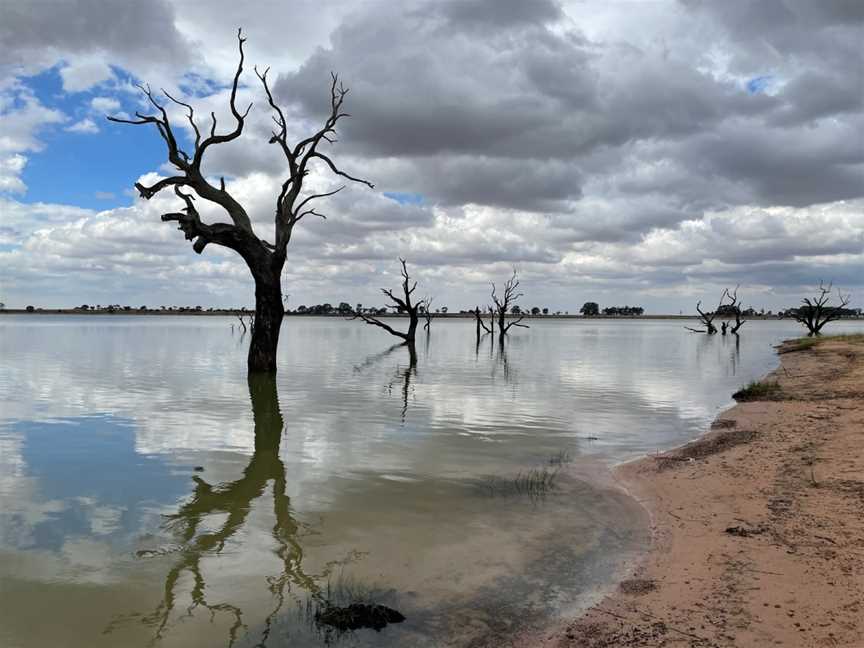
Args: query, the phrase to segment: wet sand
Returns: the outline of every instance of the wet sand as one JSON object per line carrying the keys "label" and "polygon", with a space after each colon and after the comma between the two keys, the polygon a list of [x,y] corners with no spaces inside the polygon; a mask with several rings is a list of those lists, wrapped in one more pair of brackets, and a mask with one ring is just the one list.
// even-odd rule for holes
{"label": "wet sand", "polygon": [[653,547],[625,582],[584,616],[550,632],[515,642],[521,646],[600,648],[647,646],[737,647],[794,646],[809,647],[864,646],[864,336],[825,340],[811,348],[795,351],[790,343],[781,348],[781,366],[764,380],[778,382],[781,391],[764,400],[740,403],[719,416],[708,435],[679,449],[620,466],[615,472],[620,484],[641,501],[651,513]]}

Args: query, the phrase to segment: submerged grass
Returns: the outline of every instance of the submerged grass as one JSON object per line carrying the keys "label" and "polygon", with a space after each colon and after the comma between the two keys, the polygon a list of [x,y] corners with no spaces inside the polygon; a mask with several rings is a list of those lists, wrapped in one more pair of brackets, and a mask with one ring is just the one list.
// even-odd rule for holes
{"label": "submerged grass", "polygon": [[778,382],[774,381],[751,381],[748,385],[733,394],[733,398],[738,402],[765,400],[779,400],[782,396],[782,390]]}
{"label": "submerged grass", "polygon": [[524,495],[536,500],[543,497],[556,488],[556,483],[562,467],[572,461],[570,454],[564,449],[550,456],[543,466],[518,472],[513,478],[507,479],[494,475],[485,477],[481,482],[482,489],[490,496]]}

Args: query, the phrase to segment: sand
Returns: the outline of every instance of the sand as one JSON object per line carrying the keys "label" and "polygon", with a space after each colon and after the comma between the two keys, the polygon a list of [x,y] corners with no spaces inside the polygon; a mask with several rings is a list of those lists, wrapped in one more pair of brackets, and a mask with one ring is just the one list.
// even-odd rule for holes
{"label": "sand", "polygon": [[767,400],[740,403],[719,416],[708,435],[680,449],[620,466],[615,473],[621,485],[646,505],[652,517],[653,547],[628,580],[580,619],[522,645],[591,648],[643,646],[827,647],[864,645],[864,338],[826,341],[806,350],[789,351],[790,346],[781,347],[781,367],[765,380],[779,382],[780,392]]}

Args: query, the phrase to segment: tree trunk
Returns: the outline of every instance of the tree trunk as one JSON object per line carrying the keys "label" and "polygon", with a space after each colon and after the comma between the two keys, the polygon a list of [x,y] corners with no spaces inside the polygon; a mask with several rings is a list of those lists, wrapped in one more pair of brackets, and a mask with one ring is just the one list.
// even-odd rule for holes
{"label": "tree trunk", "polygon": [[419,319],[416,306],[411,310],[409,310],[409,325],[406,340],[409,344],[413,346],[415,339],[416,335],[416,331],[418,324]]}
{"label": "tree trunk", "polygon": [[277,350],[280,330],[284,312],[282,301],[280,274],[263,273],[255,278],[256,294],[256,307],[254,325],[251,338],[248,357],[248,372],[253,373],[268,373],[275,374],[277,370]]}

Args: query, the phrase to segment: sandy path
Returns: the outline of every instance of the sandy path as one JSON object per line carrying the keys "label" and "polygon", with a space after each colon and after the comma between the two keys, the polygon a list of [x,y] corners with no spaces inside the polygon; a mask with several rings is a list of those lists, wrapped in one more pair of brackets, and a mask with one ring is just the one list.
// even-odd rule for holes
{"label": "sandy path", "polygon": [[616,473],[624,486],[641,498],[651,513],[655,545],[633,577],[584,617],[543,638],[530,640],[523,645],[552,647],[705,646],[763,647],[768,646],[864,646],[864,343],[827,340],[812,349],[781,354],[782,365],[769,379],[781,384],[780,400],[742,403],[720,415],[709,435],[681,449],[621,466]]}

